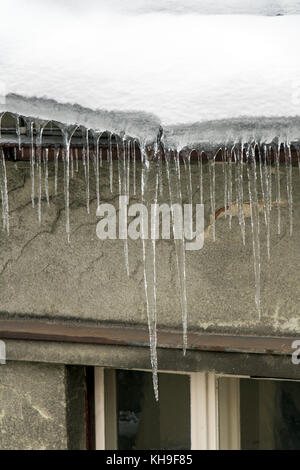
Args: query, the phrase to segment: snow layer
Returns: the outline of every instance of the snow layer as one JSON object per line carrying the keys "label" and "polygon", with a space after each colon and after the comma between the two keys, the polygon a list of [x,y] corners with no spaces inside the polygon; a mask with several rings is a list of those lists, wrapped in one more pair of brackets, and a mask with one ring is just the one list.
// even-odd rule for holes
{"label": "snow layer", "polygon": [[277,14],[280,7],[284,13],[300,13],[299,1],[244,1],[230,0],[215,2],[188,0],[126,2],[126,13],[120,0],[80,1],[48,2],[41,0],[1,0],[0,57],[0,89],[5,88],[7,93],[48,98],[63,103],[77,104],[96,110],[139,111],[156,115],[163,125],[233,118],[244,116],[260,117],[299,116],[300,98],[300,16],[201,15],[201,12],[209,13],[240,12]]}

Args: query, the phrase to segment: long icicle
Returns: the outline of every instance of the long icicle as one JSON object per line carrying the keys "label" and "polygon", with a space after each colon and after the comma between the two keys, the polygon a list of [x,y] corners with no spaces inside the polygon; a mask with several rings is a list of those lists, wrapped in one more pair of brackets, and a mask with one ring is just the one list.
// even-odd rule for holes
{"label": "long icicle", "polygon": [[233,187],[232,182],[232,149],[229,149],[228,154],[228,196],[229,216],[229,227],[231,230],[232,226],[232,200],[233,202],[232,195],[232,191]]}
{"label": "long icicle", "polygon": [[278,141],[278,145],[276,150],[275,150],[276,170],[276,177],[277,189],[276,187],[277,193],[277,201],[276,199],[277,205],[277,232],[279,236],[281,232],[281,198],[280,177],[280,157],[281,145],[280,141]]}
{"label": "long icicle", "polygon": [[[166,152],[165,158],[166,166],[166,170],[171,208],[173,232],[176,258],[177,272],[180,295],[180,300],[182,317],[183,331],[183,353],[186,354],[187,346],[187,319],[188,315],[187,310],[186,277],[185,258],[185,250],[184,237],[182,227],[180,237],[176,232],[176,221],[174,209],[174,201],[176,198],[177,204],[182,208],[181,182],[180,173],[179,150],[176,149],[174,159],[170,159],[171,151]],[[175,178],[175,184],[173,186],[171,182],[171,177],[170,164],[173,163]],[[176,193],[174,197],[173,187],[177,188],[176,189]]]}
{"label": "long icicle", "polygon": [[48,177],[48,158],[49,150],[47,147],[44,151],[44,176],[45,194],[48,207],[50,205],[49,196]]}
{"label": "long icicle", "polygon": [[259,320],[261,320],[260,290],[260,249],[259,226],[259,210],[257,192],[257,177],[255,155],[255,145],[253,146],[249,146],[247,150],[247,164],[248,186],[250,207],[251,223],[252,235],[253,251],[254,265],[255,287],[255,301],[256,307],[258,312]]}
{"label": "long icicle", "polygon": [[216,154],[214,154],[213,158],[210,158],[208,162],[209,170],[210,190],[210,194],[211,214],[212,232],[212,236],[214,242],[216,238],[215,235],[215,215],[216,211],[215,204],[215,160]]}
{"label": "long icicle", "polygon": [[38,221],[40,225],[41,223],[41,213],[42,191],[42,145],[43,127],[40,122],[36,122],[35,126],[36,128],[36,141],[37,157],[37,161],[38,183]]}
{"label": "long icicle", "polygon": [[112,145],[112,136],[113,135],[109,134],[109,149],[108,147],[109,155],[109,170],[110,188],[110,192],[113,193],[113,162]]}
{"label": "long icicle", "polygon": [[1,189],[3,205],[2,206],[4,211],[3,222],[4,228],[9,235],[9,211],[8,194],[7,179],[6,168],[5,155],[3,150],[1,150],[1,157],[2,175],[2,179],[1,183],[2,191]]}
{"label": "long icicle", "polygon": [[89,164],[90,158],[89,139],[89,131],[90,130],[86,129],[86,199],[87,209],[88,215],[90,212],[90,177]]}
{"label": "long icicle", "polygon": [[31,194],[32,208],[36,207],[35,206],[35,157],[34,136],[34,123],[32,120],[30,123],[30,138],[31,144],[30,163],[31,183]]}
{"label": "long icicle", "polygon": [[[148,326],[150,347],[150,357],[152,369],[152,377],[155,400],[158,401],[159,396],[158,385],[158,372],[157,349],[157,342],[156,319],[157,315],[156,310],[156,279],[155,256],[155,243],[149,243],[146,236],[145,229],[145,224],[149,222],[144,220],[144,212],[142,211],[142,226],[141,231],[144,275],[144,284]],[[144,206],[146,206],[148,201],[148,184],[150,165],[145,148],[144,142],[140,143],[141,162],[142,166],[141,183],[141,196]],[[155,201],[157,194],[157,178],[156,181],[156,190]],[[148,252],[152,246],[152,251]]]}
{"label": "long icicle", "polygon": [[291,237],[293,233],[293,203],[292,182],[292,163],[291,146],[289,142],[286,142],[284,150],[285,155],[286,177],[287,193],[289,212],[290,235]]}

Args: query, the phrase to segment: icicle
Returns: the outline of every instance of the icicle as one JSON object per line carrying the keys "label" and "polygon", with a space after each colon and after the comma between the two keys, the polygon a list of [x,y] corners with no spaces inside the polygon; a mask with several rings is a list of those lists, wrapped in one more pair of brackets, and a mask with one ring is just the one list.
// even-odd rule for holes
{"label": "icicle", "polygon": [[[150,241],[146,239],[146,235],[144,230],[145,224],[144,216],[144,212],[142,212],[142,226],[141,230],[142,234],[142,249],[143,257],[144,279],[145,296],[146,302],[148,328],[149,332],[150,352],[150,357],[152,369],[152,375],[154,395],[157,402],[159,397],[158,384],[158,372],[157,349],[157,320],[156,297],[156,252],[155,235],[150,243]],[[149,193],[148,182],[149,172],[151,168],[146,153],[144,143],[141,143],[140,147],[142,167],[141,184],[141,194],[143,205],[149,205]],[[156,173],[156,181],[154,201],[157,202],[158,186],[158,177]],[[153,228],[154,235],[155,233],[155,224]],[[155,222],[156,224],[156,217],[154,217]]]}
{"label": "icicle", "polygon": [[[155,393],[155,397],[158,401],[158,388],[157,371],[158,367],[157,354],[157,309],[156,286],[156,239],[155,234],[152,238],[153,263],[153,305],[152,310],[153,308],[152,315],[152,347],[151,356],[154,369],[156,374],[156,378],[154,382],[153,382],[156,388]],[[158,183],[159,185],[158,175],[156,175],[156,181],[154,203],[155,208],[154,213],[154,235],[156,232],[157,211],[158,195]]]}
{"label": "icicle", "polygon": [[248,186],[250,207],[251,223],[252,234],[253,250],[254,265],[255,285],[255,302],[259,317],[261,320],[260,293],[260,250],[259,227],[259,210],[257,192],[257,175],[256,171],[255,150],[255,146],[248,148],[247,153],[247,164]]}
{"label": "icicle", "polygon": [[192,204],[193,194],[192,184],[191,169],[191,153],[193,152],[189,152],[188,154],[184,156],[184,164],[187,182],[187,190],[189,203]]}
{"label": "icicle", "polygon": [[[113,162],[112,147],[111,134],[109,134],[109,150],[108,148],[109,154],[109,168],[110,186],[110,192],[113,193]],[[102,153],[101,155],[101,167],[102,165]]]}
{"label": "icicle", "polygon": [[277,218],[278,216],[277,225],[277,231],[278,235],[280,235],[281,229],[281,205],[280,184],[280,154],[281,144],[279,140],[277,151],[275,151],[276,169],[276,175],[277,189],[276,187],[277,193]]}
{"label": "icicle", "polygon": [[[6,219],[5,202],[4,189],[3,185],[2,170],[1,172],[0,188],[1,194],[2,212],[2,227],[3,231],[6,230]],[[0,152],[1,162],[2,160],[2,155],[3,151],[1,148]]]}
{"label": "icicle", "polygon": [[[118,168],[119,191],[119,195],[127,196],[126,181],[126,166],[125,155],[124,138],[122,141],[122,163],[121,160],[121,154],[118,140],[117,143],[117,148]],[[127,275],[129,278],[130,272],[129,267],[128,244],[128,240],[126,237],[124,240],[124,248],[125,266]]]}
{"label": "icicle", "polygon": [[232,151],[234,150],[230,149],[228,153],[228,197],[229,217],[229,227],[231,230],[232,224]]}
{"label": "icicle", "polygon": [[126,139],[127,138],[123,137],[122,144],[122,153],[123,161],[122,159],[123,164],[123,168],[122,185],[124,189],[124,195],[128,196],[127,176],[127,150]]}
{"label": "icicle", "polygon": [[287,193],[289,212],[290,235],[291,236],[292,236],[293,230],[293,204],[292,183],[292,166],[291,147],[289,142],[287,142],[284,149],[285,157],[286,175]]}
{"label": "icicle", "polygon": [[255,142],[255,149],[257,146],[258,152],[259,164],[259,168],[260,182],[261,192],[263,204],[264,218],[265,224],[267,227],[267,210],[266,199],[263,174],[262,164],[262,160],[260,144],[256,144]]}
{"label": "icicle", "polygon": [[203,172],[202,157],[203,153],[201,151],[200,156],[198,152],[198,162],[199,180],[200,198],[200,204],[203,204]]}
{"label": "icicle", "polygon": [[76,163],[75,170],[78,174],[79,169],[79,165],[78,152],[78,148],[75,148],[75,159]]}
{"label": "icicle", "polygon": [[[174,239],[178,280],[180,295],[183,330],[183,349],[184,355],[186,354],[187,344],[187,319],[188,315],[187,310],[186,277],[185,258],[185,247],[183,230],[179,239],[176,233],[174,208],[173,205],[176,201],[182,209],[181,179],[180,174],[179,150],[176,150],[174,159],[170,159],[170,152],[167,153],[165,157],[167,178],[169,191],[170,202],[172,209],[172,223]],[[173,165],[175,176],[174,186],[171,181],[171,176],[170,165]],[[175,195],[173,188],[176,188]]]}
{"label": "icicle", "polygon": [[18,146],[20,152],[21,149],[21,136],[20,121],[20,117],[18,116],[16,116],[16,132],[18,140]]}
{"label": "icicle", "polygon": [[7,178],[6,171],[6,167],[4,151],[1,148],[1,166],[2,172],[1,185],[2,207],[3,228],[9,235],[9,210],[8,195]]}
{"label": "icicle", "polygon": [[264,145],[264,177],[266,192],[265,191],[266,203],[266,214],[267,246],[267,254],[269,261],[270,259],[270,219],[272,203],[271,196],[271,174],[269,170],[268,163],[268,149],[266,145]]}
{"label": "icicle", "polygon": [[54,191],[55,197],[57,194],[58,176],[58,162],[59,152],[59,148],[55,149],[55,157],[54,155],[55,163],[55,172],[54,187]]}
{"label": "icicle", "polygon": [[210,189],[210,198],[211,208],[212,228],[212,237],[214,242],[215,240],[215,215],[216,211],[215,206],[215,161],[216,153],[211,160],[210,158],[208,162],[209,167],[209,171]]}
{"label": "icicle", "polygon": [[136,196],[136,141],[134,141],[133,144],[133,195]]}
{"label": "icicle", "polygon": [[245,222],[244,218],[243,199],[243,164],[244,146],[245,145],[241,144],[241,150],[234,150],[234,155],[236,166],[235,164],[236,196],[236,200],[238,208],[238,216],[242,237],[243,245],[245,245]]}
{"label": "icicle", "polygon": [[48,180],[48,156],[49,150],[47,147],[44,151],[44,178],[45,190],[45,194],[48,207],[50,204],[49,199]]}
{"label": "icicle", "polygon": [[43,128],[39,122],[37,122],[35,128],[36,126],[36,139],[37,161],[38,183],[38,219],[39,225],[41,222],[41,212],[42,190],[42,142]]}
{"label": "icicle", "polygon": [[[65,200],[66,222],[66,231],[67,235],[68,243],[70,242],[70,192],[69,188],[70,180],[70,145],[72,137],[77,127],[71,127],[67,129],[62,129],[64,141],[64,149],[65,153],[64,164],[64,190]],[[88,139],[87,142],[88,145]]]}
{"label": "icicle", "polygon": [[[95,171],[96,189],[97,207],[99,207],[100,203],[100,184],[99,165],[99,147],[100,135],[96,135],[95,133],[94,138],[94,144],[96,149],[95,156]],[[102,158],[102,148],[100,151]]]}
{"label": "icicle", "polygon": [[227,152],[227,148],[225,147],[222,151],[223,168],[224,180],[224,210],[225,218],[227,217],[228,211],[228,168]]}
{"label": "icicle", "polygon": [[70,150],[70,154],[71,170],[71,178],[75,177],[74,176],[74,162],[73,153],[73,149]]}
{"label": "icicle", "polygon": [[86,150],[83,146],[82,151],[82,162],[84,170],[84,174],[86,185],[87,183],[87,177],[86,160]]}
{"label": "icicle", "polygon": [[121,170],[120,153],[120,149],[118,139],[116,143],[117,149],[117,153],[118,171],[118,187],[119,195],[123,194],[122,193],[121,175]]}
{"label": "icicle", "polygon": [[130,192],[130,152],[131,144],[130,140],[128,140],[127,147],[127,158],[126,165],[127,163],[126,173],[126,179],[127,177],[126,183],[128,200],[129,202]]}
{"label": "icicle", "polygon": [[89,149],[89,131],[90,130],[86,129],[86,195],[87,205],[87,209],[88,215],[90,212],[90,190],[89,171],[89,162],[90,158]]}
{"label": "icicle", "polygon": [[158,169],[159,187],[159,193],[160,197],[163,197],[163,164],[161,156],[161,152],[159,150],[158,152]]}

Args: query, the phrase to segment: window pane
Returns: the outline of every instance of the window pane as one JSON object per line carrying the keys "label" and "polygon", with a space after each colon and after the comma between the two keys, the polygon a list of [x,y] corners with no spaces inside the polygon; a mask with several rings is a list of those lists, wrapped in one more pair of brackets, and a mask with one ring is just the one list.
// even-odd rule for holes
{"label": "window pane", "polygon": [[171,449],[190,449],[190,389],[189,376],[186,375],[159,373],[159,402],[157,403],[154,398],[152,382],[152,373],[146,372],[117,370],[117,400],[118,422],[118,449],[124,450]]}
{"label": "window pane", "polygon": [[300,383],[296,382],[284,381],[241,379],[240,384],[241,440],[241,449],[254,449],[287,450],[300,449]]}

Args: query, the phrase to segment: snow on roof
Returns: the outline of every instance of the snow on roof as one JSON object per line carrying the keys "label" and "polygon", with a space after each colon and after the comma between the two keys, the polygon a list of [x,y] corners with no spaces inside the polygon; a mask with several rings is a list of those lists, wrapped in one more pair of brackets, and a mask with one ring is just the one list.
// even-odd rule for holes
{"label": "snow on roof", "polygon": [[123,112],[140,112],[156,126],[161,122],[164,126],[242,117],[279,117],[299,116],[300,98],[300,15],[300,1],[238,0],[160,0],[121,2],[121,0],[51,1],[51,8],[45,0],[1,0],[0,57],[0,85],[8,92],[30,97],[43,97],[61,103],[77,104],[90,109]]}

